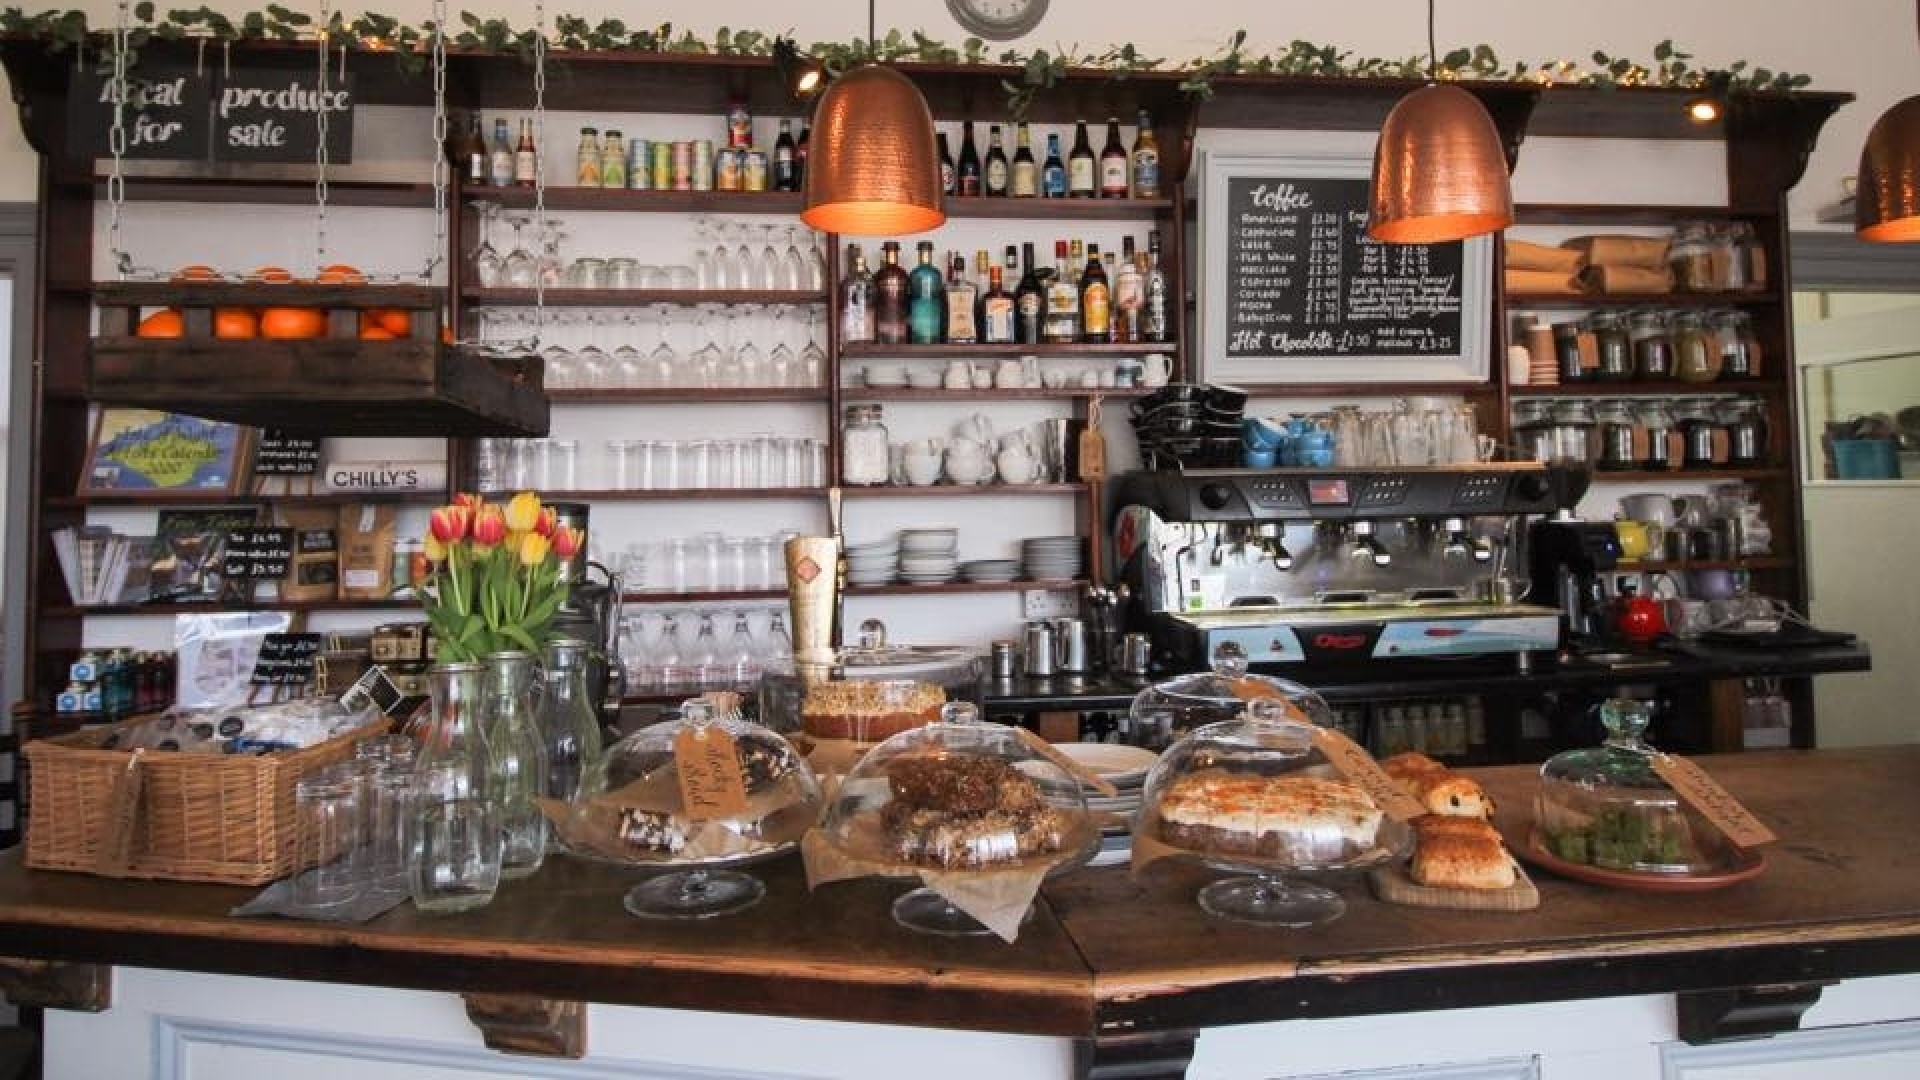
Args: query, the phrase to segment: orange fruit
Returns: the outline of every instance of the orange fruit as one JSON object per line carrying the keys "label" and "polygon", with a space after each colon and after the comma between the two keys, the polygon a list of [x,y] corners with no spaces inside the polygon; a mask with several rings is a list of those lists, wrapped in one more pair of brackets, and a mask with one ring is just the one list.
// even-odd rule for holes
{"label": "orange fruit", "polygon": [[338,284],[359,285],[366,284],[367,276],[355,267],[348,264],[330,264],[319,269],[315,278],[317,284]]}
{"label": "orange fruit", "polygon": [[258,318],[251,309],[231,307],[215,308],[213,326],[215,337],[225,339],[249,339],[257,337],[259,332]]}
{"label": "orange fruit", "polygon": [[376,324],[363,324],[359,332],[360,340],[377,341],[386,341],[395,340],[395,336],[384,328]]}
{"label": "orange fruit", "polygon": [[259,317],[260,335],[268,339],[283,340],[312,338],[320,336],[325,332],[327,320],[323,312],[318,309],[301,307],[270,307],[262,310]]}
{"label": "orange fruit", "polygon": [[203,264],[191,264],[180,268],[172,275],[172,280],[176,282],[209,282],[219,280],[220,276],[213,268]]}
{"label": "orange fruit", "polygon": [[181,314],[177,309],[166,308],[144,317],[135,329],[136,336],[147,338],[180,338],[184,336],[184,322]]}
{"label": "orange fruit", "polygon": [[249,281],[260,283],[290,283],[294,281],[293,275],[284,268],[269,265],[256,268],[249,276]]}
{"label": "orange fruit", "polygon": [[364,311],[361,318],[361,326],[377,325],[395,338],[403,338],[411,335],[412,327],[411,313],[407,309],[379,308]]}

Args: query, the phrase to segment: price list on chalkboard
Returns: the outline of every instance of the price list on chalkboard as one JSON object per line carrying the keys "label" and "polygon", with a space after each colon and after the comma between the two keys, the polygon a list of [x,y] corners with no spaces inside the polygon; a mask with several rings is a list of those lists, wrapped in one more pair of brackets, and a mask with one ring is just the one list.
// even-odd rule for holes
{"label": "price list on chalkboard", "polygon": [[1240,174],[1228,180],[1225,349],[1227,357],[1418,357],[1455,355],[1461,350],[1465,312],[1462,245],[1458,242],[1427,245],[1382,244],[1366,235],[1368,180],[1348,177],[1286,178]]}

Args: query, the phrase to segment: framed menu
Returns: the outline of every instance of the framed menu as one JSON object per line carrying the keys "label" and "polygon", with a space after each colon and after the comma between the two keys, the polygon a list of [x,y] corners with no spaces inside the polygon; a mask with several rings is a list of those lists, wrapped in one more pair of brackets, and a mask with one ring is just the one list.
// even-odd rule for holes
{"label": "framed menu", "polygon": [[1482,381],[1487,377],[1490,325],[1491,237],[1432,244],[1385,244],[1366,235],[1371,163],[1365,157],[1210,153],[1204,157],[1200,207],[1201,322],[1200,373],[1207,380],[1247,386],[1334,382]]}

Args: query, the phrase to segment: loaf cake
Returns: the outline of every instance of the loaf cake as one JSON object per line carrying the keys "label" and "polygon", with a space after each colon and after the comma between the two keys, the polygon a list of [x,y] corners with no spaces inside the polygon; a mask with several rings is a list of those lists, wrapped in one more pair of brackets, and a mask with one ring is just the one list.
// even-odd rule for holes
{"label": "loaf cake", "polygon": [[1202,771],[1182,776],[1159,797],[1160,832],[1164,841],[1187,850],[1287,861],[1303,865],[1344,861],[1373,848],[1383,814],[1362,788],[1344,781],[1299,774],[1271,777]]}
{"label": "loaf cake", "polygon": [[1496,829],[1485,821],[1461,817],[1430,815],[1415,820],[1416,848],[1408,874],[1416,884],[1437,887],[1476,889],[1505,889],[1517,884],[1517,871]]}
{"label": "loaf cake", "polygon": [[932,683],[897,681],[836,681],[807,686],[800,710],[803,731],[815,738],[876,741],[937,721],[947,696],[941,686]]}
{"label": "loaf cake", "polygon": [[887,849],[892,856],[908,863],[949,869],[978,868],[1063,850],[1069,823],[1061,812],[1047,804],[1032,779],[1001,759],[960,754],[928,754],[899,759],[888,768],[890,799],[880,812]]}

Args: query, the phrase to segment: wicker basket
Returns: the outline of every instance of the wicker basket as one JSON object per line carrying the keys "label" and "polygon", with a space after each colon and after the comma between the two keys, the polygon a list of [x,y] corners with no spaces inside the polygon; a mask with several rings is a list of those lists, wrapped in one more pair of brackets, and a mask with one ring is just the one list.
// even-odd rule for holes
{"label": "wicker basket", "polygon": [[81,871],[109,876],[256,885],[287,876],[297,869],[294,787],[301,775],[350,758],[355,741],[384,731],[388,724],[382,720],[305,749],[254,756],[110,750],[100,745],[116,727],[99,727],[29,743],[22,749],[29,766],[30,819],[26,839],[26,864],[34,868]]}

